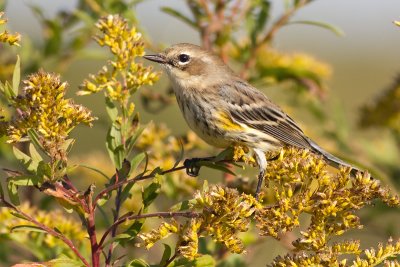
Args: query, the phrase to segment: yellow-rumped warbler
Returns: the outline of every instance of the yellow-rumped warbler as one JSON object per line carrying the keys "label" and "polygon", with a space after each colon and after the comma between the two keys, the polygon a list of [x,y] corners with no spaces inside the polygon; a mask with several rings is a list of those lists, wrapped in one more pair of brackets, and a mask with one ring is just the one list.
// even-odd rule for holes
{"label": "yellow-rumped warbler", "polygon": [[228,147],[235,144],[242,144],[253,151],[260,170],[256,196],[260,190],[267,162],[265,152],[278,149],[284,146],[292,146],[309,150],[322,156],[330,164],[336,166],[340,165],[352,168],[352,174],[360,170],[325,151],[309,138],[304,133],[295,122],[265,95],[244,80],[239,77],[216,55],[195,45],[184,43],[172,46],[161,53],[153,55],[145,55],[144,58],[162,64],[169,77],[179,106],[190,128],[208,143],[217,147]]}

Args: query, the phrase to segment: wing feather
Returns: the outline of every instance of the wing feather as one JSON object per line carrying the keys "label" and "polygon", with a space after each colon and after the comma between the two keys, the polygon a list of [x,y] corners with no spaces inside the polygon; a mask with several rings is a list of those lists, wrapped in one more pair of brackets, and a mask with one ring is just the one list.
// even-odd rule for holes
{"label": "wing feather", "polygon": [[232,87],[232,83],[221,88],[219,93],[229,106],[227,110],[235,121],[243,124],[251,128],[258,130],[275,138],[285,144],[303,148],[311,148],[309,140],[295,122],[277,106],[273,103],[262,93],[244,81],[239,80],[234,83],[235,87]]}

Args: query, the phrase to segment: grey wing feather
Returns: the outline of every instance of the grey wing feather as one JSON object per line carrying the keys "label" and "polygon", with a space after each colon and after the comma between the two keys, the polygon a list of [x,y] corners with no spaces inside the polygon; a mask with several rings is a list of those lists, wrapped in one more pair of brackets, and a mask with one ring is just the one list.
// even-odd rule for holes
{"label": "grey wing feather", "polygon": [[274,104],[262,93],[244,81],[239,80],[234,83],[234,88],[231,84],[221,87],[219,93],[225,101],[227,101],[230,107],[227,110],[235,121],[242,123],[250,127],[272,136],[281,142],[285,144],[302,148],[311,148],[308,138],[304,135],[303,131],[299,128],[293,120],[278,107]]}

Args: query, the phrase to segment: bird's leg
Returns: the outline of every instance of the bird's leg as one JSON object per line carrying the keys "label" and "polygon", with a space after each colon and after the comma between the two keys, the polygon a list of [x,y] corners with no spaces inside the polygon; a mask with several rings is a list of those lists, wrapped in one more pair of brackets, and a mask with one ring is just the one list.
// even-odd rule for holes
{"label": "bird's leg", "polygon": [[255,197],[258,201],[260,190],[261,192],[261,188],[263,181],[265,173],[265,170],[260,170],[259,174],[258,175],[258,181],[256,190],[255,195]]}
{"label": "bird's leg", "polygon": [[205,157],[203,158],[196,158],[186,159],[183,164],[186,169],[186,172],[189,176],[196,177],[199,175],[200,167],[197,163],[201,161],[212,161],[216,158],[214,157]]}
{"label": "bird's leg", "polygon": [[256,160],[260,170],[258,177],[258,181],[256,190],[255,195],[255,197],[258,201],[259,193],[260,193],[264,177],[266,168],[267,166],[267,161],[265,156],[265,152],[261,150],[257,149],[253,149],[254,153],[255,151]]}

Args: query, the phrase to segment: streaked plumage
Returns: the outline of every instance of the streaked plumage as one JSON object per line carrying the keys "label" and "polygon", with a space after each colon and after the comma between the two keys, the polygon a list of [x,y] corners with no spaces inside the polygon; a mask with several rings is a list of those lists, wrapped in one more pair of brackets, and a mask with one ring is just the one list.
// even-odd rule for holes
{"label": "streaked plumage", "polygon": [[170,79],[180,108],[190,128],[194,131],[203,139],[212,145],[219,147],[227,147],[234,144],[243,144],[255,152],[260,171],[259,181],[261,180],[266,166],[265,152],[278,149],[284,146],[292,146],[310,150],[321,155],[331,164],[352,167],[354,172],[359,170],[325,151],[308,138],[295,122],[266,96],[244,80],[239,77],[215,55],[195,45],[189,44],[176,44],[159,54],[144,56],[148,59],[160,63],[165,69]]}

